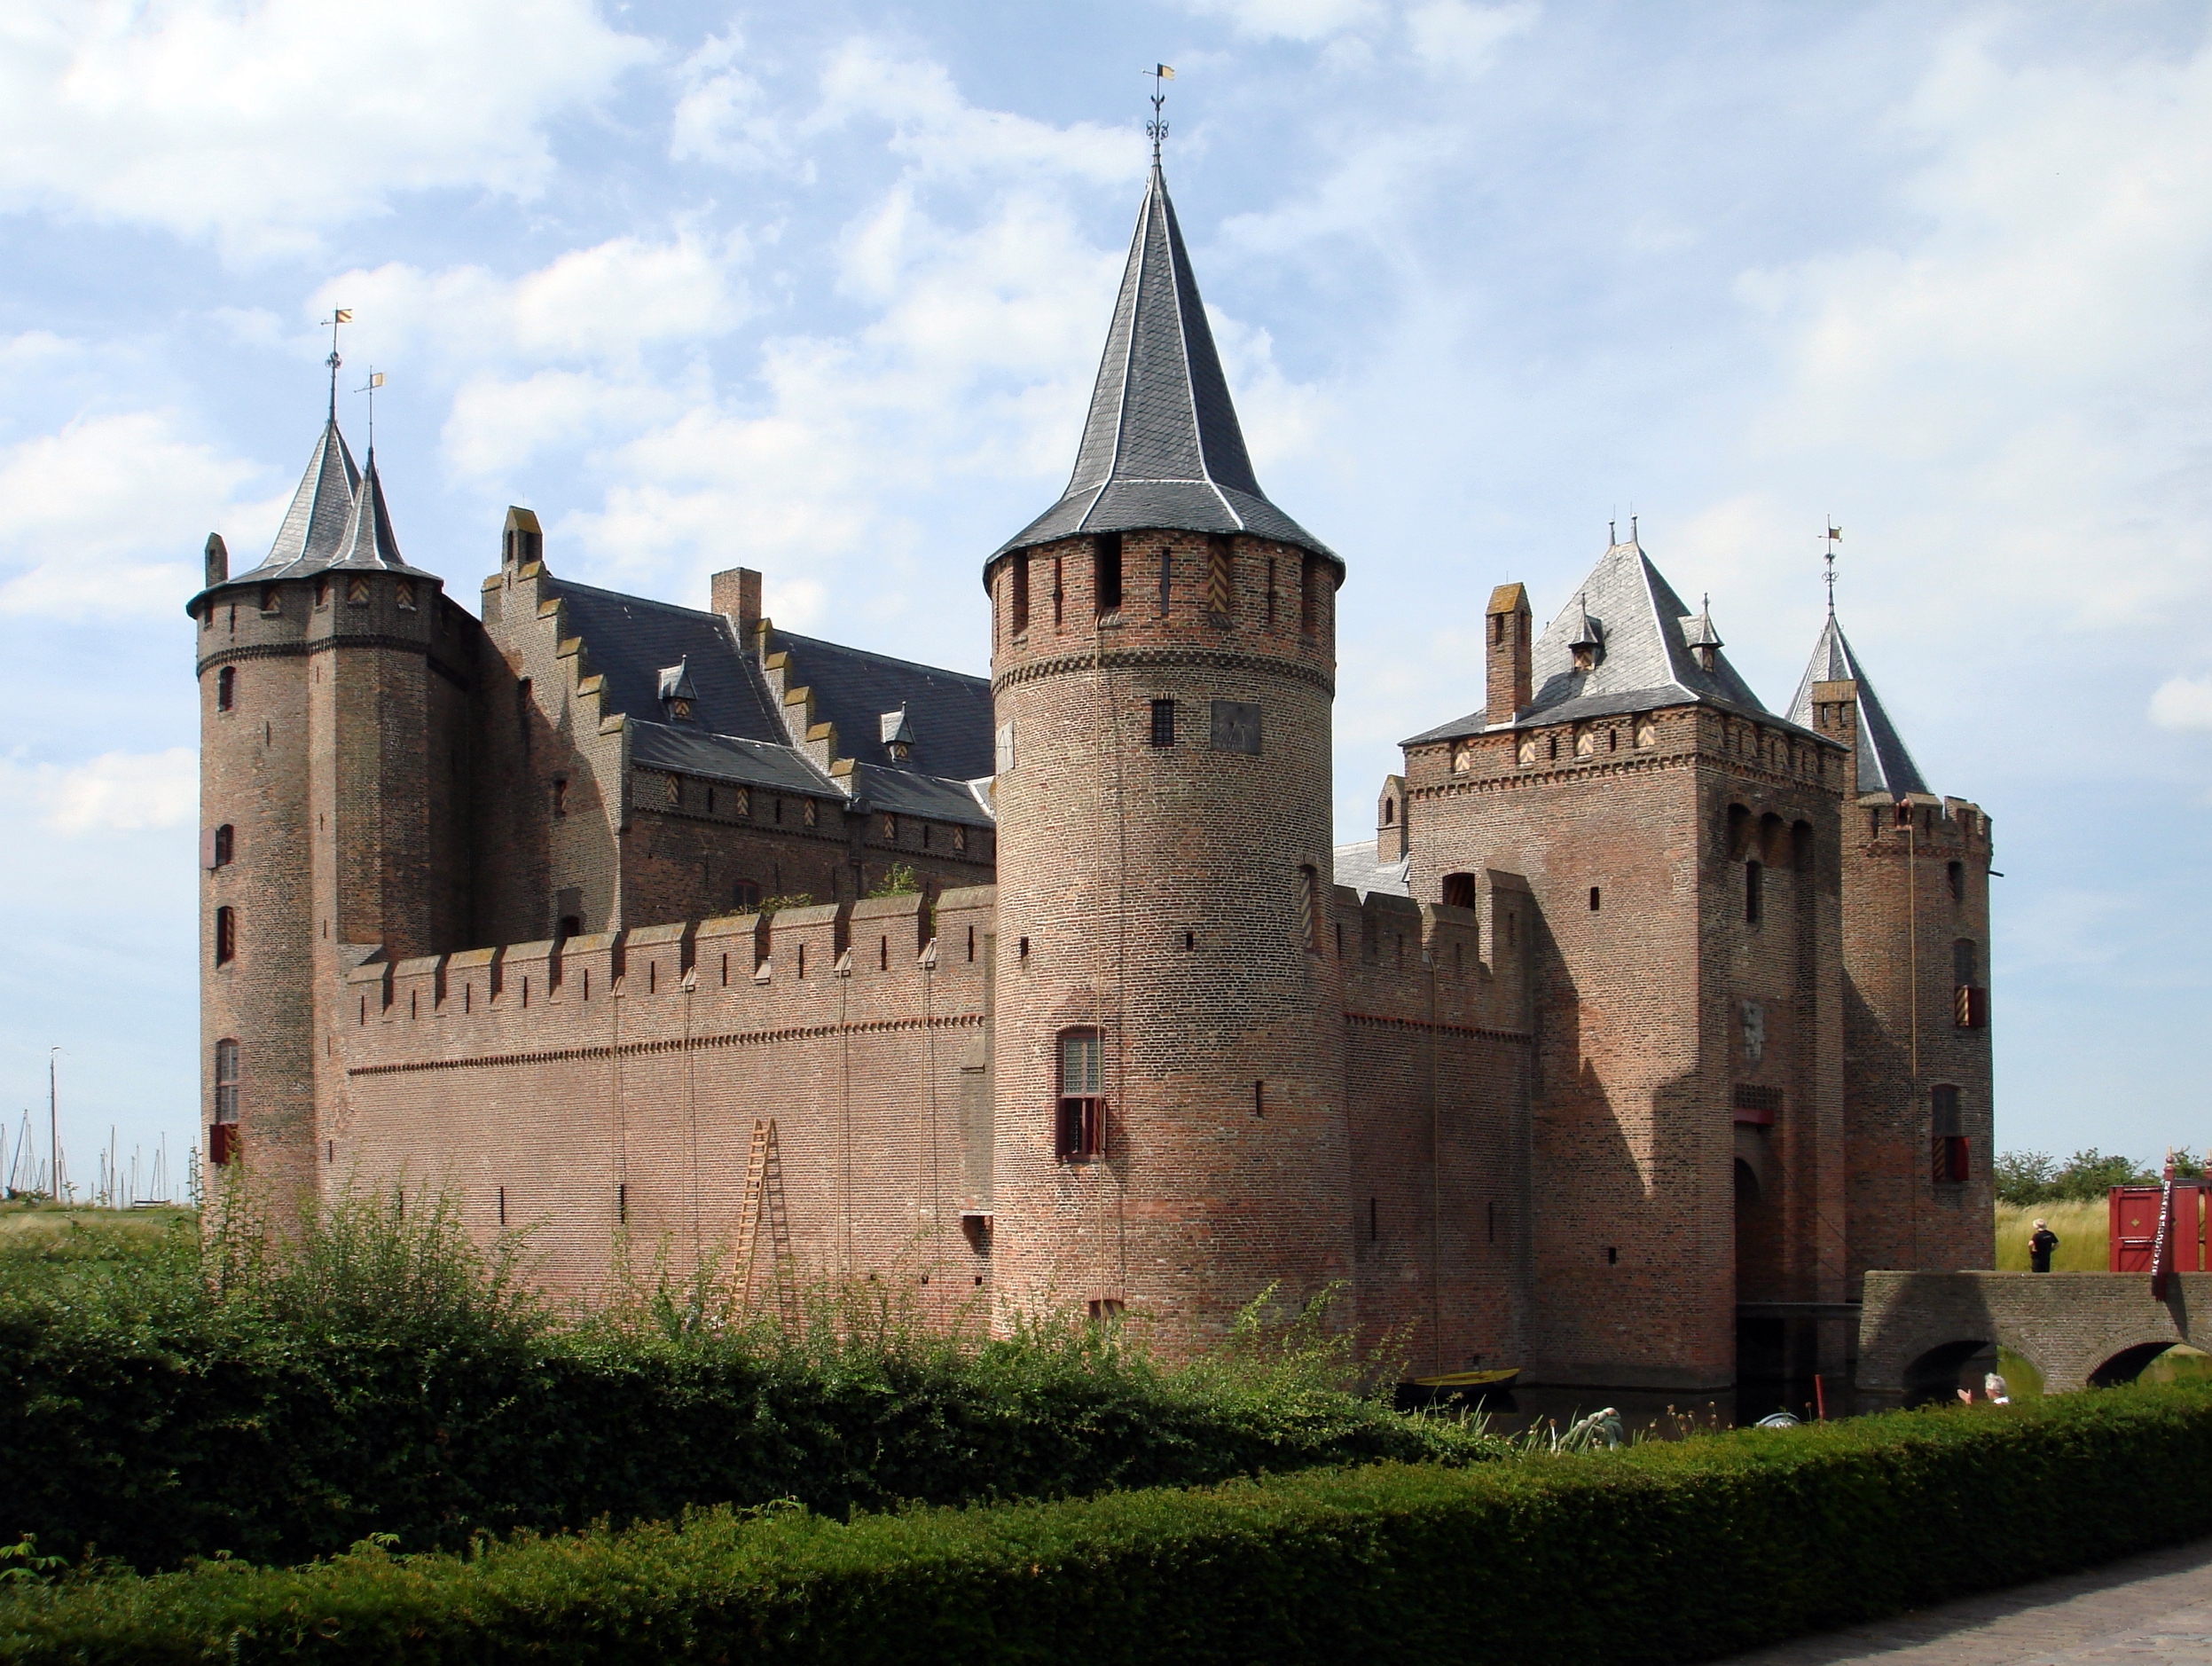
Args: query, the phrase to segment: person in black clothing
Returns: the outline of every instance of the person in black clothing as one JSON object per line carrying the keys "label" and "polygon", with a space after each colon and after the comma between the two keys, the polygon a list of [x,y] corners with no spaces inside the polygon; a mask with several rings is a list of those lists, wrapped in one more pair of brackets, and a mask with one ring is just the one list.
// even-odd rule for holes
{"label": "person in black clothing", "polygon": [[2029,1243],[2032,1272],[2047,1273],[2051,1270],[2051,1256],[2059,1241],[2056,1234],[2050,1230],[2045,1221],[2038,1219],[2034,1222],[2035,1230]]}

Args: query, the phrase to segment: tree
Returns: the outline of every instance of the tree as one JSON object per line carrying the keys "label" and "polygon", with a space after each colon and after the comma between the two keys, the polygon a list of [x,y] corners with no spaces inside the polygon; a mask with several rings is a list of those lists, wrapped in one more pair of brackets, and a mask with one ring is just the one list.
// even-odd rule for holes
{"label": "tree", "polygon": [[2017,1151],[2002,1153],[1992,1166],[1996,1200],[2008,1205],[2028,1206],[2051,1200],[2052,1194],[2051,1188],[2058,1168],[2055,1159],[2046,1152]]}

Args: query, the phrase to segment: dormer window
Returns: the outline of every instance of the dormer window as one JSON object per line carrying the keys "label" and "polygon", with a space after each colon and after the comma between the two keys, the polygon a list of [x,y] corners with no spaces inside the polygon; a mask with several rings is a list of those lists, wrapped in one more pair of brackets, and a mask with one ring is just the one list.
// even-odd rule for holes
{"label": "dormer window", "polygon": [[1701,599],[1700,613],[1684,621],[1683,629],[1684,642],[1700,669],[1707,674],[1714,674],[1717,670],[1719,650],[1723,645],[1710,617],[1709,596]]}
{"label": "dormer window", "polygon": [[905,763],[910,756],[915,741],[915,733],[905,703],[895,711],[882,713],[879,720],[881,741],[894,763]]}
{"label": "dormer window", "polygon": [[687,656],[673,667],[663,668],[658,674],[658,695],[667,719],[674,723],[693,721],[693,709],[697,697],[697,691],[688,672]]}
{"label": "dormer window", "polygon": [[1574,674],[1586,674],[1595,670],[1604,656],[1603,633],[1599,624],[1588,614],[1586,606],[1578,605],[1581,618],[1577,636],[1571,645]]}

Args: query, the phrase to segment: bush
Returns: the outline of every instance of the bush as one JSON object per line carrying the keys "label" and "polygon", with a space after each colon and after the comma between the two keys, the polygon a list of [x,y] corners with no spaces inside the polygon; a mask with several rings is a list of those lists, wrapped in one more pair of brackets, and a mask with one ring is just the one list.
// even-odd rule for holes
{"label": "bush", "polygon": [[[1071,1502],[898,1513],[838,1521],[798,1511],[694,1513],[677,1525],[515,1542],[461,1555],[393,1556],[372,1545],[310,1568],[266,1572],[206,1563],[177,1575],[93,1578],[0,1594],[0,1662],[333,1661],[338,1662],[743,1660],[851,1665],[915,1660],[1326,1662],[1390,1657],[1654,1666],[1698,1660],[2054,1573],[2212,1530],[2212,1388],[2114,1389],[2004,1409],[1944,1409],[1471,1468],[1382,1464],[1187,1491],[1145,1490]],[[2067,1499],[2065,1533],[2020,1531]]]}
{"label": "bush", "polygon": [[1355,1364],[1312,1309],[1285,1328],[1252,1320],[1223,1356],[1170,1369],[1121,1330],[1047,1317],[995,1341],[934,1328],[878,1285],[814,1293],[805,1322],[789,1331],[735,1314],[711,1271],[682,1282],[646,1269],[624,1298],[592,1316],[559,1315],[529,1293],[514,1250],[481,1253],[448,1209],[388,1198],[351,1199],[276,1234],[234,1202],[224,1228],[90,1273],[7,1280],[0,1292],[0,1543],[33,1534],[43,1552],[110,1556],[143,1569],[224,1553],[255,1562],[297,1562],[382,1533],[405,1551],[465,1546],[474,1536],[675,1517],[686,1505],[796,1500],[820,1513],[1204,1482],[1322,1463],[1486,1457],[1494,1447],[1462,1424],[1401,1416],[1337,1387]]}

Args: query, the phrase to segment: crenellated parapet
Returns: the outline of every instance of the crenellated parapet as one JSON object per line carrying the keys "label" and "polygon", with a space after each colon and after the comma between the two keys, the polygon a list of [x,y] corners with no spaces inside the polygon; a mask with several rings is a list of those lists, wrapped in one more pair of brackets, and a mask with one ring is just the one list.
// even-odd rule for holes
{"label": "crenellated parapet", "polygon": [[1341,963],[1345,1020],[1421,1027],[1432,1025],[1526,1040],[1531,1028],[1526,969],[1535,906],[1526,881],[1518,876],[1486,869],[1473,877],[1473,899],[1467,906],[1426,903],[1376,891],[1363,896],[1345,885],[1331,887],[1330,945]]}

